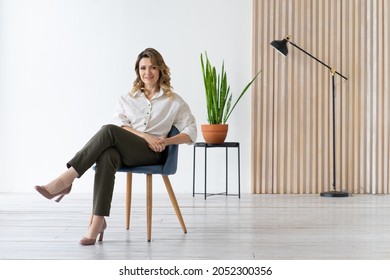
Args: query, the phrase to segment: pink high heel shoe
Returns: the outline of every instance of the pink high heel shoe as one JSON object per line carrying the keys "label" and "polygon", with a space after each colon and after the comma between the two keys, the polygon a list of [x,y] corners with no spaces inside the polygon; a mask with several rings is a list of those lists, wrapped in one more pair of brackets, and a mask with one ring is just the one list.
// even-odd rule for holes
{"label": "pink high heel shoe", "polygon": [[63,197],[71,192],[72,187],[72,183],[68,188],[66,188],[59,192],[55,194],[52,194],[47,191],[44,186],[35,186],[35,189],[43,196],[48,199],[51,199],[58,196],[58,198],[54,201],[59,202],[60,202]]}
{"label": "pink high heel shoe", "polygon": [[[94,245],[96,243],[96,239],[94,239],[83,237],[79,242],[80,244],[85,246],[88,245]],[[103,237],[105,229],[107,228],[107,224],[105,218],[104,221],[102,228],[99,233],[98,232],[99,237],[98,241],[101,242],[103,241]]]}

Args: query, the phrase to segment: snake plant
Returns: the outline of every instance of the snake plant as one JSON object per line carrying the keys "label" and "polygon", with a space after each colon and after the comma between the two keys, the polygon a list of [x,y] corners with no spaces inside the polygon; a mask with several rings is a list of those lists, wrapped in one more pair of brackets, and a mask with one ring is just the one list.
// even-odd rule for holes
{"label": "snake plant", "polygon": [[232,106],[232,93],[230,90],[230,85],[228,85],[227,76],[225,69],[224,62],[222,63],[221,72],[217,74],[216,68],[212,66],[206,52],[203,58],[203,54],[200,55],[202,70],[203,78],[205,89],[207,109],[208,124],[225,124],[239,101],[257,77],[261,72],[260,70],[249,83],[245,87],[237,99]]}

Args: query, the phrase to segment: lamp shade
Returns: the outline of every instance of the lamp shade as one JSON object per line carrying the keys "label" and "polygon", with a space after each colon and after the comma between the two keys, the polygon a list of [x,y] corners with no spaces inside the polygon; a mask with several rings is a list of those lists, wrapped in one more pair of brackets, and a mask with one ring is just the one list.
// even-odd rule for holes
{"label": "lamp shade", "polygon": [[282,39],[284,40],[275,40],[270,43],[274,48],[282,54],[282,55],[287,56],[288,52],[287,44],[288,40],[286,39]]}

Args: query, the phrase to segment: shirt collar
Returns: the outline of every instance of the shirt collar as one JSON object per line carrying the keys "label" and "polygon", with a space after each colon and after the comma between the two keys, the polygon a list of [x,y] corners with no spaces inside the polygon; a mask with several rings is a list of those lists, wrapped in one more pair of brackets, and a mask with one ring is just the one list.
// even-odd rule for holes
{"label": "shirt collar", "polygon": [[[152,99],[158,98],[162,96],[163,94],[164,96],[164,93],[162,89],[160,89],[158,93],[156,93],[154,97]],[[135,96],[139,96],[137,97],[141,96],[144,96],[143,92],[140,90],[139,90],[133,95]]]}

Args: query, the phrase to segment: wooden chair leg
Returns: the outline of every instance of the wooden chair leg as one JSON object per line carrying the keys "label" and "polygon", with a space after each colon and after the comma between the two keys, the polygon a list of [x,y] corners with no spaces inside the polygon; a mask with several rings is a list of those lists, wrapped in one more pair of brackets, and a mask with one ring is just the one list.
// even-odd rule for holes
{"label": "wooden chair leg", "polygon": [[168,176],[166,175],[162,175],[164,182],[170,198],[171,202],[176,213],[178,219],[181,225],[182,229],[184,233],[187,233],[187,230],[183,219],[182,216],[177,200],[172,187]]}
{"label": "wooden chair leg", "polygon": [[151,240],[151,236],[152,216],[152,174],[146,174],[146,182],[147,188],[146,193],[147,207],[147,241],[150,242]]}
{"label": "wooden chair leg", "polygon": [[130,173],[127,173],[126,186],[126,230],[129,230],[130,226],[130,215],[131,205],[132,187],[132,173],[128,172]]}

